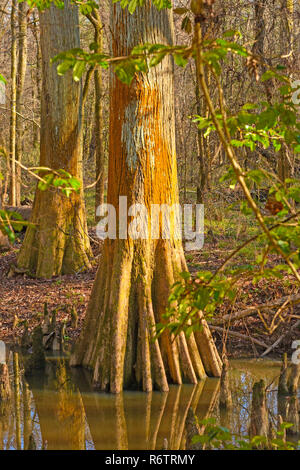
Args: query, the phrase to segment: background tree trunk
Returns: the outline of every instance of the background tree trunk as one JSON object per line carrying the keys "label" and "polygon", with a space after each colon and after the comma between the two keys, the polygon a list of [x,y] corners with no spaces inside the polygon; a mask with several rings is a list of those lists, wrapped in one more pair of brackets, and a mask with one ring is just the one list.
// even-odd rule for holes
{"label": "background tree trunk", "polygon": [[[21,115],[22,109],[23,92],[26,72],[27,63],[27,6],[26,1],[18,4],[18,62],[16,88],[16,148],[15,155],[16,161],[21,161],[22,157],[22,144],[23,124]],[[19,206],[21,202],[21,167],[17,164],[16,171],[16,205]]]}
{"label": "background tree trunk", "polygon": [[[95,103],[94,106],[94,119],[95,117],[93,137],[94,139],[93,145],[95,145],[95,158],[96,178],[97,182],[95,186],[95,219],[97,220],[96,214],[98,206],[104,202],[104,150],[103,127],[103,101],[102,72],[101,68],[97,67],[94,72]],[[97,46],[97,50],[94,51],[99,54],[103,53],[103,28],[101,16],[98,10],[94,10],[91,14],[87,16],[94,28],[94,41]]]}
{"label": "background tree trunk", "polygon": [[[33,22],[32,20],[32,33],[35,41],[36,51],[36,67],[34,73],[33,99],[34,103],[33,104],[40,102],[41,92],[41,57],[40,42],[39,25],[39,21],[36,15],[35,10],[32,13]],[[40,132],[38,126],[34,123],[32,129],[33,130],[32,139],[32,144],[34,148],[38,145],[40,136]]]}
{"label": "background tree trunk", "polygon": [[16,132],[16,85],[17,63],[17,50],[16,27],[16,23],[15,19],[17,6],[17,0],[12,0],[11,9],[11,105],[10,128],[9,146],[10,168],[10,186],[9,203],[12,205],[16,205],[16,164],[15,160]]}
{"label": "background tree trunk", "polygon": [[[59,77],[56,70],[57,64],[50,65],[50,59],[59,52],[79,47],[79,35],[78,12],[77,7],[73,6],[66,0],[63,11],[53,6],[40,14],[42,65],[43,78],[42,85],[40,162],[41,166],[56,170],[63,169],[78,178],[82,177],[79,162],[81,154],[81,85],[73,80],[71,73],[67,73],[64,77]],[[68,198],[58,190],[50,189],[44,192],[37,189],[34,202],[31,220],[35,226],[28,228],[18,258],[18,266],[40,277],[50,278],[51,276],[80,271],[89,266],[89,258],[91,254],[87,232],[83,195],[73,192]]]}
{"label": "background tree trunk", "polygon": [[[280,26],[280,42],[281,64],[287,67],[286,74],[292,79],[293,62],[294,56],[293,51],[294,47],[293,42],[293,34],[294,24],[293,19],[294,7],[293,0],[280,0],[282,11]],[[286,178],[293,177],[294,175],[294,158],[293,154],[287,146],[282,146],[282,147],[279,153],[278,168],[278,175],[281,181],[284,182]]]}

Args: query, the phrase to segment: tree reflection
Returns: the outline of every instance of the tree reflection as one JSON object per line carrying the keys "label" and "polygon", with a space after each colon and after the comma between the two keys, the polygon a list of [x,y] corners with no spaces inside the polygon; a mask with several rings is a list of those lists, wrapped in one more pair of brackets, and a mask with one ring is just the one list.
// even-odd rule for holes
{"label": "tree reflection", "polygon": [[[247,435],[249,430],[249,413],[252,396],[252,389],[255,381],[265,379],[268,390],[266,403],[270,420],[276,425],[276,417],[279,413],[284,421],[294,422],[294,426],[286,433],[294,439],[299,431],[299,406],[297,397],[276,397],[278,366],[273,368],[253,365],[253,370],[246,364],[232,368],[229,376],[233,402],[233,408],[224,413],[217,405],[219,394],[220,383],[219,379],[205,379],[197,385],[171,386],[169,393],[128,391],[117,395],[95,392],[92,387],[89,374],[85,369],[69,368],[67,359],[48,358],[44,372],[38,371],[25,379],[22,372],[22,358],[15,352],[10,355],[9,368],[12,379],[12,395],[10,400],[0,406],[0,449],[61,449],[72,450],[76,449],[123,450],[143,449],[150,450],[166,448],[170,450],[184,449],[190,440],[186,430],[186,424],[189,408],[201,420],[213,416],[217,417],[217,422],[239,435]],[[200,433],[205,427],[200,424]]]}
{"label": "tree reflection", "polygon": [[182,386],[171,386],[168,393],[153,392],[149,393],[137,392],[127,392],[113,396],[108,394],[93,392],[88,375],[83,369],[72,369],[73,380],[77,383],[80,389],[88,425],[95,449],[115,449],[124,450],[143,449],[147,450],[162,449],[166,439],[168,443],[168,449],[175,450],[185,448],[185,423],[188,410],[191,406],[194,411],[201,419],[207,416],[215,404],[219,385],[219,381],[214,379],[208,379],[195,386],[186,385]]}
{"label": "tree reflection", "polygon": [[85,415],[81,396],[77,388],[71,381],[67,368],[65,358],[60,360],[47,362],[45,374],[28,378],[32,392],[39,421],[42,437],[43,447],[49,450],[85,450]]}

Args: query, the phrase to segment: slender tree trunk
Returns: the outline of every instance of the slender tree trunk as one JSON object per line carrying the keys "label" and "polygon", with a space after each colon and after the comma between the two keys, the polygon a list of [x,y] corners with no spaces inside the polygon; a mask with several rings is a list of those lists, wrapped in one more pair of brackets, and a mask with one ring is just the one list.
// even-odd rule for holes
{"label": "slender tree trunk", "polygon": [[[180,272],[187,269],[181,241],[172,233],[170,239],[142,239],[134,240],[129,237],[125,239],[105,240],[102,261],[96,277],[87,312],[85,326],[71,359],[71,364],[92,368],[94,384],[100,389],[118,393],[124,388],[137,387],[150,392],[153,388],[168,391],[168,382],[180,384],[184,382],[195,383],[206,375],[202,360],[209,359],[217,363],[219,376],[221,362],[208,329],[203,328],[204,344],[202,352],[193,333],[187,338],[182,332],[174,341],[166,331],[159,340],[153,340],[154,324],[163,321],[170,289]],[[108,182],[108,202],[114,206],[118,215],[123,210],[119,206],[119,195],[127,196],[128,207],[134,203],[141,203],[147,207],[150,222],[150,204],[178,204],[178,193],[175,143],[173,61],[166,57],[163,62],[145,75],[137,75],[130,87],[123,84],[112,74],[111,79],[110,124],[110,152]],[[111,10],[112,52],[115,57],[127,55],[134,45],[148,43],[173,43],[173,25],[171,13],[168,9],[160,12],[147,0],[142,8],[138,8],[133,15],[114,3]],[[202,357],[205,350],[207,358]]]}
{"label": "slender tree trunk", "polygon": [[[197,187],[197,203],[200,204],[204,203],[207,192],[209,188],[209,181],[211,166],[211,158],[209,144],[209,135],[205,139],[203,130],[198,129],[197,134],[198,141],[197,143],[198,149],[199,175]],[[197,106],[197,111],[198,115],[208,117],[208,110],[204,98],[200,96],[200,90],[201,88],[198,82],[198,75],[196,72],[196,90],[195,90]],[[206,20],[203,24],[203,34],[205,34],[208,28],[208,23]],[[205,73],[207,77],[208,85],[210,82],[210,75],[209,71],[205,69]]]}
{"label": "slender tree trunk", "polygon": [[[280,43],[281,55],[285,57],[280,62],[287,67],[287,73],[292,79],[293,59],[293,17],[294,9],[293,0],[281,0],[282,14],[280,24]],[[278,176],[283,183],[287,177],[293,177],[294,171],[294,159],[291,152],[288,147],[282,146],[279,154],[278,167]]]}
{"label": "slender tree trunk", "polygon": [[255,0],[254,5],[254,16],[255,20],[254,25],[254,35],[255,35],[254,39],[255,41],[252,48],[252,52],[259,55],[263,58],[264,48],[265,36],[266,32],[265,27],[264,13],[266,5],[266,0]]}
{"label": "slender tree trunk", "polygon": [[[32,16],[33,20],[32,27],[32,32],[35,40],[36,46],[36,57],[35,80],[35,86],[33,87],[34,101],[33,107],[35,111],[35,102],[40,103],[41,93],[41,51],[40,46],[39,29],[38,18],[33,10]],[[39,127],[35,124],[33,124],[33,132],[32,139],[33,147],[35,148],[39,142],[40,134]]]}
{"label": "slender tree trunk", "polygon": [[[206,151],[208,146],[205,140],[203,130],[197,128],[197,145],[198,151],[199,173],[197,183],[197,203],[200,204],[204,203],[207,186],[207,180],[208,176],[207,172],[208,162],[208,155]],[[206,110],[204,105],[203,107],[203,101],[200,96],[199,90],[199,86],[197,83],[196,88],[197,110],[198,115],[202,116],[206,116]]]}
{"label": "slender tree trunk", "polygon": [[17,6],[17,0],[12,0],[11,9],[11,105],[10,128],[10,143],[9,147],[10,165],[10,172],[11,176],[10,187],[9,204],[15,206],[16,204],[16,163],[15,159],[16,133],[16,85],[17,63],[17,51],[16,28],[16,23],[15,19]]}
{"label": "slender tree trunk", "polygon": [[[79,47],[79,35],[78,12],[77,7],[73,6],[66,0],[63,11],[53,6],[40,14],[41,45],[43,74],[42,88],[41,121],[40,165],[56,170],[63,169],[72,175],[81,179],[81,168],[79,162],[81,154],[81,85],[73,81],[72,74],[68,72],[63,78],[57,75],[56,64],[50,65],[50,59],[59,52],[73,48]],[[90,266],[89,259],[91,254],[86,223],[83,195],[73,192],[68,198],[58,190],[52,189],[41,191],[37,189],[34,202],[31,220],[34,225],[27,228],[25,238],[18,257],[18,266],[39,277],[49,278],[55,275],[78,272]]]}
{"label": "slender tree trunk", "polygon": [[[5,204],[5,201],[7,189],[7,183],[8,175],[6,170],[4,174],[3,168],[4,169],[9,168],[8,154],[5,148],[6,147],[0,147],[0,172],[5,175],[5,179],[3,183],[1,179],[0,181],[0,209],[3,209],[3,205]],[[7,235],[5,234],[0,230],[0,253],[2,252],[9,251],[11,248]],[[6,161],[5,160],[7,161],[6,165],[4,164],[2,168],[2,161]],[[0,390],[0,394],[1,396],[1,392]],[[1,389],[1,384],[0,387]]]}
{"label": "slender tree trunk", "polygon": [[[23,125],[21,116],[22,106],[23,92],[26,72],[27,60],[27,6],[26,2],[21,2],[18,7],[18,63],[17,72],[16,105],[16,146],[15,155],[16,161],[21,162],[22,156],[22,143]],[[21,202],[21,167],[17,164],[16,171],[16,205],[19,206]]]}
{"label": "slender tree trunk", "polygon": [[[96,176],[97,182],[95,188],[95,214],[98,206],[104,203],[104,167],[105,163],[104,156],[103,123],[103,99],[102,76],[102,72],[99,68],[95,70],[94,80],[95,88],[95,139],[96,149],[95,153],[96,171]],[[99,52],[102,51],[102,40],[103,42],[102,33],[103,35],[101,28],[98,33]]]}
{"label": "slender tree trunk", "polygon": [[[98,206],[104,202],[104,151],[103,128],[103,95],[102,76],[102,72],[100,68],[96,68],[94,74],[95,98],[95,107],[94,111],[95,117],[94,127],[95,148],[96,178],[97,182],[95,188],[95,217]],[[98,53],[103,53],[103,28],[100,13],[95,9],[88,17],[94,28],[94,41],[97,46],[97,50],[94,51]]]}

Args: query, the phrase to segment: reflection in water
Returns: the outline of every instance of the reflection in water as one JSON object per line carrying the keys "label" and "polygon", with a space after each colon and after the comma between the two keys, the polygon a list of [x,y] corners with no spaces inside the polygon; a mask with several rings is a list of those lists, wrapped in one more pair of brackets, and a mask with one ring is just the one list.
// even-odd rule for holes
{"label": "reflection in water", "polygon": [[[184,449],[186,440],[185,422],[190,406],[200,420],[212,416],[216,417],[217,422],[240,435],[248,435],[253,383],[263,379],[268,386],[267,404],[270,421],[277,425],[279,413],[283,420],[291,420],[293,413],[298,417],[298,398],[285,398],[284,402],[277,401],[277,379],[280,369],[280,364],[267,361],[232,361],[229,377],[233,403],[232,409],[221,410],[218,405],[220,383],[218,379],[207,379],[196,386],[187,385],[170,387],[169,393],[160,393],[126,392],[116,395],[101,393],[95,393],[92,389],[88,372],[82,369],[69,369],[66,358],[48,358],[44,372],[39,371],[32,376],[24,378],[22,358],[16,353],[11,353],[7,358],[13,379],[12,384],[13,393],[10,400],[5,404],[0,405],[0,449],[102,449],[106,450],[121,449],[162,449],[167,441],[169,450]],[[292,430],[295,434],[299,429],[299,418]]]}
{"label": "reflection in water", "polygon": [[5,364],[6,362],[6,347],[4,342],[0,340],[0,364]]}
{"label": "reflection in water", "polygon": [[245,361],[231,361],[230,380],[230,386],[232,393],[233,408],[227,412],[223,412],[216,407],[213,415],[221,425],[225,426],[238,435],[249,435],[252,394],[254,384],[262,380],[265,382],[267,391],[266,400],[266,405],[269,421],[269,435],[278,429],[280,422],[287,422],[294,423],[293,427],[287,430],[287,436],[290,440],[297,441],[299,438],[299,415],[296,411],[298,408],[299,397],[278,396],[278,381],[280,373],[281,363],[276,361],[257,360]]}
{"label": "reflection in water", "polygon": [[74,382],[79,384],[82,399],[92,441],[94,449],[118,449],[122,450],[129,449],[163,449],[164,439],[167,439],[169,449],[179,449],[183,447],[185,439],[185,422],[188,410],[190,406],[199,414],[204,417],[214,400],[215,404],[219,383],[218,379],[213,379],[202,382],[196,386],[171,386],[169,393],[154,392],[150,393],[136,392],[126,392],[122,394],[114,395],[93,392],[90,385],[88,374],[83,369],[71,369]]}
{"label": "reflection in water", "polygon": [[29,449],[30,447],[33,451],[34,446],[35,447],[34,443],[34,439],[32,435],[31,411],[31,394],[28,383],[26,381],[23,376],[22,380],[23,400],[23,423],[24,445],[24,449]]}
{"label": "reflection in water", "polygon": [[16,442],[17,450],[21,450],[21,422],[20,409],[21,405],[20,388],[20,376],[19,361],[19,357],[18,353],[14,352],[13,355],[13,364],[14,386],[14,394],[15,416],[15,426]]}
{"label": "reflection in water", "polygon": [[77,387],[71,382],[65,359],[60,359],[57,361],[47,361],[45,374],[40,374],[29,378],[28,382],[31,389],[34,402],[41,430],[41,435],[44,448],[51,450],[56,449],[76,450],[81,450],[85,449],[85,415],[82,401],[80,393]]}

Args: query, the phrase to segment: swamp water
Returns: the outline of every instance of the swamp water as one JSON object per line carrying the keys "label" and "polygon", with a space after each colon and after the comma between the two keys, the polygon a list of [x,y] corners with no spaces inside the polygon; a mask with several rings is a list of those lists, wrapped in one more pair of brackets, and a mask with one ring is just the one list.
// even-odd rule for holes
{"label": "swamp water", "polygon": [[23,377],[21,356],[6,349],[6,361],[9,366],[12,393],[10,402],[0,404],[0,449],[87,449],[109,450],[142,449],[147,450],[163,448],[164,440],[167,439],[169,449],[173,450],[185,448],[185,423],[188,410],[191,406],[199,419],[215,417],[219,424],[242,436],[248,434],[253,383],[263,379],[268,386],[267,402],[270,422],[276,427],[278,414],[277,393],[277,380],[280,370],[280,363],[263,360],[230,361],[230,387],[232,392],[233,406],[230,412],[220,413],[218,403],[220,380],[209,378],[195,386],[189,385],[171,386],[169,393],[147,393],[127,391],[117,396],[104,393],[95,393],[92,389],[88,372],[81,369],[69,368],[67,358],[48,357],[45,370],[35,372],[31,377]]}

